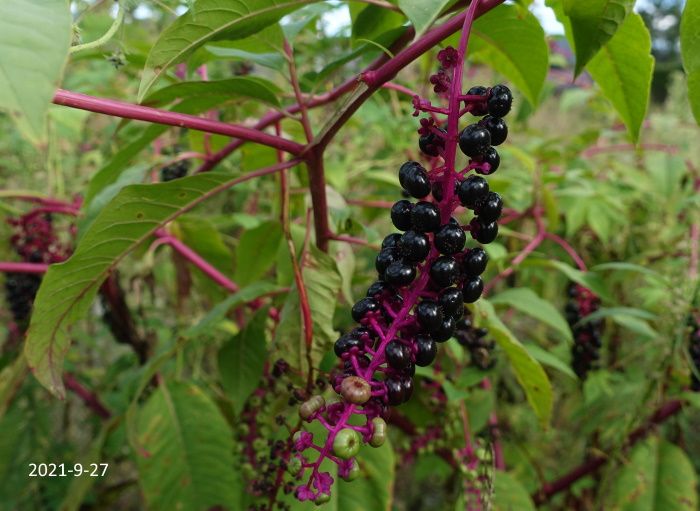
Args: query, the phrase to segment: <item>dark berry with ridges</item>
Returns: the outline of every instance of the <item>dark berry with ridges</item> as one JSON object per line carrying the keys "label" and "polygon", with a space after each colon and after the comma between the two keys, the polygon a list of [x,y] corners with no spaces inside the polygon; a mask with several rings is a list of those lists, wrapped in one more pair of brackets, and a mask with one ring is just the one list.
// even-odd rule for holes
{"label": "dark berry with ridges", "polygon": [[461,251],[464,247],[466,240],[466,236],[461,226],[450,223],[442,226],[435,234],[434,241],[436,247],[440,253],[447,255],[452,255]]}
{"label": "dark berry with ridges", "polygon": [[353,305],[351,313],[353,318],[356,322],[360,322],[368,313],[379,311],[380,309],[379,303],[373,298],[363,298],[357,302]]}
{"label": "dark berry with ridges", "polygon": [[424,201],[419,201],[413,208],[411,212],[411,224],[414,230],[421,232],[433,232],[440,228],[440,212],[437,206],[432,203]]}
{"label": "dark berry with ridges", "polygon": [[415,356],[415,365],[423,367],[430,365],[435,360],[437,353],[437,345],[431,337],[424,335],[418,335],[415,340],[416,351]]}
{"label": "dark berry with ridges", "polygon": [[393,247],[381,250],[376,257],[375,262],[375,267],[380,276],[382,276],[390,264],[401,259],[398,248]]}
{"label": "dark berry with ridges", "polygon": [[477,276],[470,279],[465,282],[462,289],[464,303],[473,303],[477,301],[480,297],[483,291],[484,284],[482,278]]}
{"label": "dark berry with ridges", "polygon": [[489,186],[487,181],[483,177],[472,175],[460,183],[457,193],[461,203],[466,208],[473,209],[478,200],[489,192]]}
{"label": "dark berry with ridges", "polygon": [[503,119],[489,115],[487,115],[477,123],[488,130],[491,136],[491,145],[496,146],[501,144],[506,140],[508,133],[507,125]]}
{"label": "dark berry with ridges", "polygon": [[488,110],[489,114],[495,117],[503,117],[511,111],[513,97],[510,90],[507,86],[499,84],[493,87],[489,93],[488,106]]}
{"label": "dark berry with ridges", "polygon": [[472,158],[483,155],[491,144],[491,137],[489,131],[485,128],[477,124],[472,124],[463,129],[459,136],[459,147],[464,154]]}
{"label": "dark berry with ridges", "polygon": [[488,244],[495,240],[498,234],[498,224],[495,222],[486,223],[481,221],[477,216],[470,221],[471,234],[474,239],[483,244]]}
{"label": "dark berry with ridges", "polygon": [[456,329],[456,321],[453,317],[449,316],[444,318],[442,322],[438,328],[434,330],[430,333],[432,338],[437,342],[445,342],[451,338],[454,334]]}
{"label": "dark berry with ridges", "polygon": [[414,206],[409,200],[400,200],[393,205],[390,213],[392,222],[396,228],[402,231],[405,231],[411,228],[411,212]]}
{"label": "dark berry with ridges", "polygon": [[399,241],[401,237],[401,233],[392,233],[385,237],[381,245],[381,249],[389,248],[397,246]]}
{"label": "dark berry with ridges", "polygon": [[385,386],[387,391],[387,396],[388,404],[392,406],[396,406],[404,402],[405,393],[404,388],[400,380],[392,378],[388,378],[385,382]]}
{"label": "dark berry with ridges", "polygon": [[450,286],[456,282],[459,277],[460,271],[457,261],[452,256],[439,256],[432,264],[430,270],[430,275],[434,283],[443,288]]}
{"label": "dark berry with ridges", "polygon": [[462,264],[464,273],[469,276],[472,277],[481,275],[486,269],[489,259],[488,254],[481,248],[477,247],[468,250],[465,255]]}
{"label": "dark berry with ridges", "polygon": [[438,298],[438,304],[442,307],[444,314],[454,317],[454,316],[463,312],[463,296],[461,290],[456,287],[450,287],[441,291]]}
{"label": "dark berry with ridges", "polygon": [[363,344],[359,337],[354,336],[350,334],[345,334],[336,341],[334,345],[334,351],[337,357],[341,357],[343,353],[348,352],[352,348],[361,348]]}
{"label": "dark berry with ridges", "polygon": [[427,235],[412,230],[408,230],[403,235],[399,243],[399,252],[406,262],[417,263],[422,261],[428,256],[430,249],[430,243]]}
{"label": "dark berry with ridges", "polygon": [[371,285],[368,289],[366,296],[369,297],[375,297],[380,296],[387,292],[391,291],[391,287],[385,282],[381,280],[378,280]]}
{"label": "dark berry with ridges", "polygon": [[487,169],[484,167],[477,167],[474,169],[476,173],[484,175],[488,175],[492,174],[498,170],[500,163],[500,157],[496,149],[491,147],[477,160],[482,164],[487,163],[489,167]]}
{"label": "dark berry with ridges", "polygon": [[[475,116],[482,116],[488,113],[487,102],[483,100],[483,103],[472,103],[471,114]],[[489,90],[483,86],[474,86],[467,91],[467,95],[481,96],[485,96]]]}
{"label": "dark berry with ridges", "polygon": [[424,167],[420,163],[413,161],[408,161],[401,165],[399,172],[399,179],[400,185],[404,188],[406,188],[406,182],[409,176],[414,172],[419,169],[425,171]]}
{"label": "dark berry with ridges", "polygon": [[400,370],[407,368],[411,362],[411,352],[407,345],[404,344],[397,340],[392,340],[386,345],[385,352],[386,360],[389,366],[395,369]]}
{"label": "dark berry with ridges", "polygon": [[476,202],[474,209],[474,213],[479,216],[480,221],[487,223],[496,221],[501,216],[503,204],[501,197],[497,192],[490,192]]}
{"label": "dark berry with ridges", "polygon": [[416,269],[409,265],[400,261],[397,261],[389,265],[384,274],[384,280],[390,285],[399,287],[410,284],[416,278]]}
{"label": "dark berry with ridges", "polygon": [[401,184],[406,191],[412,196],[416,198],[424,198],[430,193],[431,189],[430,181],[424,168],[418,164],[415,164],[418,166],[413,166],[409,169],[401,182]]}
{"label": "dark berry with ridges", "polygon": [[420,325],[428,331],[432,331],[438,329],[441,325],[443,321],[443,312],[438,303],[432,300],[424,300],[418,304],[416,308],[416,316]]}
{"label": "dark berry with ridges", "polygon": [[[419,139],[419,147],[421,151],[427,155],[437,157],[440,153],[440,149],[444,149],[445,143],[444,138],[443,138],[432,132],[428,133],[430,134],[425,135],[421,135]],[[441,131],[446,133],[444,129],[437,128]]]}

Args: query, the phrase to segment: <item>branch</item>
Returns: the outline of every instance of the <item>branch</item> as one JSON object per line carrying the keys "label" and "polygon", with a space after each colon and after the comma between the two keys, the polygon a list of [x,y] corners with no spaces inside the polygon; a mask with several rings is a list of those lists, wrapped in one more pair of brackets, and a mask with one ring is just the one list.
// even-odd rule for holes
{"label": "branch", "polygon": [[48,270],[48,264],[38,263],[14,262],[0,262],[0,273],[20,273],[43,274]]}
{"label": "branch", "polygon": [[64,376],[65,387],[74,392],[85,404],[91,410],[100,417],[105,420],[111,418],[111,413],[101,402],[99,398],[96,394],[82,386],[72,374],[66,373]]}
{"label": "branch", "polygon": [[582,258],[576,251],[567,241],[555,234],[547,232],[545,233],[545,237],[558,244],[561,248],[565,250],[581,271],[587,272],[587,266]]}
{"label": "branch", "polygon": [[233,137],[271,147],[280,149],[294,155],[300,155],[305,147],[293,141],[268,134],[258,130],[237,125],[202,118],[192,115],[162,110],[150,107],[132,104],[115,100],[95,97],[59,89],[55,94],[53,101],[56,104],[122,118],[138,120],[159,124],[188,128],[209,133],[213,133]]}

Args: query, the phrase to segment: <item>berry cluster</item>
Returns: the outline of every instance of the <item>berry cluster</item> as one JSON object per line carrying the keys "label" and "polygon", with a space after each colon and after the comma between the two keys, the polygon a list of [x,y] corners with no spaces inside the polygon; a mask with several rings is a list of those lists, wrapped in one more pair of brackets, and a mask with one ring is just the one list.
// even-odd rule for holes
{"label": "berry cluster", "polygon": [[41,282],[41,276],[29,273],[6,273],[5,290],[6,298],[15,322],[20,323],[24,323],[29,317],[33,302]]}
{"label": "berry cluster", "polygon": [[[398,177],[403,190],[418,201],[400,200],[391,207],[391,222],[400,231],[387,236],[375,261],[378,278],[369,288],[366,296],[352,306],[352,317],[360,326],[336,340],[334,351],[343,362],[343,371],[330,382],[341,400],[329,404],[320,396],[314,396],[300,406],[302,420],[319,422],[329,432],[324,444],[316,445],[311,432],[299,431],[294,439],[299,471],[311,470],[309,482],[296,488],[298,500],[312,500],[318,504],[328,501],[333,480],[330,473],[318,471],[322,462],[327,459],[337,464],[339,477],[349,480],[357,476],[359,469],[355,457],[364,442],[378,448],[384,441],[390,407],[403,404],[413,395],[415,366],[428,366],[436,357],[438,344],[451,339],[464,312],[464,303],[473,303],[480,297],[484,286],[481,275],[486,269],[488,256],[480,246],[467,247],[467,232],[476,242],[487,244],[496,238],[503,204],[500,196],[491,190],[483,176],[496,172],[501,160],[494,146],[504,142],[508,129],[502,118],[511,109],[512,95],[506,86],[499,85],[492,88],[474,87],[465,96],[461,92],[461,59],[456,50],[449,48],[440,52],[441,69],[431,80],[439,94],[448,91],[449,109],[439,108],[418,97],[412,101],[417,112],[429,112],[431,116],[421,120],[418,144],[421,151],[431,160],[430,171],[417,161],[409,161],[400,166]],[[460,206],[472,210],[476,214],[466,226],[453,215]],[[459,119],[468,112],[483,118],[459,131]],[[459,171],[456,167],[456,146],[470,158],[467,166]],[[447,115],[446,129],[437,124],[435,113]],[[304,455],[306,450],[319,453],[313,462]],[[466,175],[471,170],[480,175]]]}
{"label": "berry cluster", "polygon": [[598,310],[600,303],[599,298],[590,290],[578,284],[571,283],[568,288],[569,301],[565,307],[566,319],[572,330],[574,338],[574,344],[572,348],[572,368],[579,378],[584,379],[589,371],[595,368],[600,357],[599,351],[602,345],[601,336],[602,323],[600,320],[587,322],[582,325],[578,324],[582,319]]}
{"label": "berry cluster", "polygon": [[180,178],[185,177],[188,173],[191,165],[189,160],[181,160],[170,164],[162,168],[160,172],[161,181],[164,182],[171,181]]}
{"label": "berry cluster", "polygon": [[482,370],[487,370],[491,368],[495,365],[495,360],[492,353],[495,347],[495,342],[486,338],[488,334],[488,330],[484,328],[475,328],[472,324],[471,318],[466,315],[458,322],[456,335],[455,336],[460,345],[469,351],[472,365]]}
{"label": "berry cluster", "polygon": [[689,319],[690,332],[689,341],[689,352],[692,363],[694,366],[691,377],[691,390],[698,392],[700,389],[700,317],[696,315],[691,315]]}

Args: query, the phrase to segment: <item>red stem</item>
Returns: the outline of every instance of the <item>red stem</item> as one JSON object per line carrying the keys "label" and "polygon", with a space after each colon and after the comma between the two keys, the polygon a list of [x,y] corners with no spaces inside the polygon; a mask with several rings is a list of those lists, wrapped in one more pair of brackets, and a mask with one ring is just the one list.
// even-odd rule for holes
{"label": "red stem", "polygon": [[93,392],[87,389],[70,373],[66,373],[64,376],[64,382],[66,387],[77,395],[85,404],[89,408],[97,415],[103,419],[107,420],[111,417],[111,413],[101,402],[98,396]]}
{"label": "red stem", "polygon": [[561,246],[561,248],[565,250],[580,270],[584,272],[588,271],[585,262],[572,246],[565,240],[557,235],[548,232],[545,233],[545,237],[556,243]]}
{"label": "red stem", "polygon": [[58,89],[52,101],[56,104],[122,118],[146,121],[153,123],[188,128],[205,132],[219,134],[257,143],[279,149],[297,156],[302,153],[304,146],[293,141],[271,135],[258,130],[237,125],[202,118],[192,115],[174,112],[103,98],[98,98],[74,92]]}
{"label": "red stem", "polygon": [[44,274],[48,269],[49,265],[41,263],[12,262],[0,262],[0,273],[21,273]]}

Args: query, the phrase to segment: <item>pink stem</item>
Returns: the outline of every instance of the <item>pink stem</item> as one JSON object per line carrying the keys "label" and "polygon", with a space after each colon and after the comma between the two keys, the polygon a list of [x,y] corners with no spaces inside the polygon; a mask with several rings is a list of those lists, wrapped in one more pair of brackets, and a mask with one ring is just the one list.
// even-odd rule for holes
{"label": "pink stem", "polygon": [[0,262],[0,273],[20,273],[43,274],[48,270],[49,265],[41,263],[12,262]]}
{"label": "pink stem", "polygon": [[567,253],[571,258],[580,270],[585,272],[588,271],[585,263],[581,257],[571,245],[567,241],[555,234],[547,232],[544,236],[562,247]]}
{"label": "pink stem", "polygon": [[181,127],[238,138],[244,140],[283,150],[294,155],[299,155],[303,151],[304,146],[296,142],[272,135],[253,129],[237,125],[202,118],[192,115],[174,112],[103,98],[98,98],[74,92],[58,89],[52,101],[56,104],[117,117],[144,121],[159,124]]}
{"label": "pink stem", "polygon": [[32,217],[37,215],[54,213],[59,214],[63,214],[73,216],[80,216],[80,210],[72,206],[62,206],[52,205],[50,206],[44,206],[37,208],[33,209],[30,213]]}
{"label": "pink stem", "polygon": [[345,242],[349,243],[364,246],[375,249],[379,247],[376,246],[363,239],[355,237],[342,235],[333,235],[328,237],[330,240]]}
{"label": "pink stem", "polygon": [[99,398],[96,394],[82,386],[72,374],[66,373],[64,376],[64,382],[66,387],[77,395],[85,404],[89,408],[104,420],[111,418],[111,413],[101,402]]}

